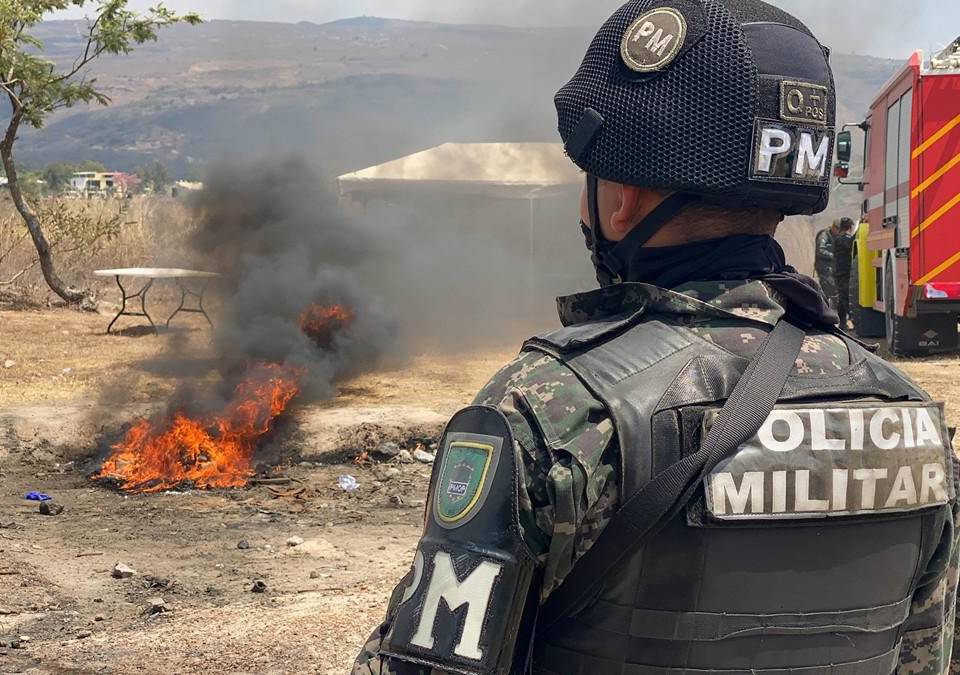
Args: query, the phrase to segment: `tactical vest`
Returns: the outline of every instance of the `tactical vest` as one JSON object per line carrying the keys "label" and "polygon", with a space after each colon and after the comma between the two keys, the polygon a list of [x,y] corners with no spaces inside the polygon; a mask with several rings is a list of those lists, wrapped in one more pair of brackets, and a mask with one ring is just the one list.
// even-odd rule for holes
{"label": "tactical vest", "polygon": [[[709,515],[703,489],[693,503],[602,581],[592,601],[569,617],[540,616],[540,622],[558,623],[535,644],[534,673],[541,675],[692,675],[701,673],[831,675],[889,675],[897,669],[903,625],[919,582],[933,557],[946,523],[947,506],[839,517],[719,520]],[[528,342],[526,349],[546,353],[568,366],[605,406],[615,422],[621,458],[621,493],[626,499],[664,469],[697,450],[706,418],[726,400],[749,363],[688,331],[638,314],[626,318],[571,327]],[[791,376],[780,400],[783,405],[806,404],[815,412],[856,402],[909,406],[930,400],[901,373],[845,337],[852,357],[848,370],[829,376]],[[952,464],[948,467],[950,499],[955,497]],[[880,435],[891,432],[881,419]]]}

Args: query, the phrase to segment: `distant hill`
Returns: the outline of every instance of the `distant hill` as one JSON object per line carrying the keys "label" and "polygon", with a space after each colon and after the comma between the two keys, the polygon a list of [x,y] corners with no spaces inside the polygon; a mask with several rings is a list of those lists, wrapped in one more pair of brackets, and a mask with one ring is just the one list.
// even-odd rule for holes
{"label": "distant hill", "polygon": [[[26,131],[20,145],[20,161],[35,168],[54,161],[97,160],[117,170],[128,170],[157,158],[165,162],[178,177],[200,176],[208,162],[230,156],[278,156],[293,153],[308,156],[333,175],[366,167],[449,141],[557,141],[552,96],[577,67],[593,34],[590,28],[513,28],[473,25],[452,25],[359,17],[321,25],[215,21],[196,27],[177,26],[128,56],[106,59],[97,65],[97,76],[115,104],[108,108],[79,108],[59,114],[42,133]],[[858,121],[899,62],[868,57],[834,54],[841,121]],[[835,190],[831,210],[815,219],[795,219],[781,230],[792,260],[804,270],[812,267],[812,232],[837,215],[858,215],[861,196],[854,187]],[[82,22],[49,22],[37,30],[50,57],[66,64],[80,50]]]}
{"label": "distant hill", "polygon": [[[176,27],[163,33],[158,43],[146,45],[130,55],[106,59],[97,66],[97,77],[115,103],[112,107],[75,109],[56,117],[41,134],[26,132],[20,159],[32,167],[55,161],[97,160],[124,171],[157,157],[181,173],[196,172],[209,160],[231,153],[307,153],[334,172],[354,169],[447,141],[555,141],[552,95],[578,65],[592,32],[588,29],[540,29],[438,24],[361,17],[322,25],[215,21],[196,27]],[[834,55],[844,119],[858,118],[897,63],[869,57]],[[71,61],[80,47],[82,22],[47,22],[37,30],[51,59]]]}

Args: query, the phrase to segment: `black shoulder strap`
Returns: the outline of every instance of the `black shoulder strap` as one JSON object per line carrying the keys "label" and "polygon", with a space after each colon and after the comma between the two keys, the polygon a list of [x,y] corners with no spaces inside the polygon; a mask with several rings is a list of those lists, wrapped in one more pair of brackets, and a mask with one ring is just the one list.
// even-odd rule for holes
{"label": "black shoulder strap", "polygon": [[803,345],[806,332],[784,319],[772,332],[734,389],[703,442],[700,450],[665,470],[626,501],[591,548],[577,563],[567,578],[551,595],[541,609],[538,633],[542,635],[560,620],[578,610],[594,591],[598,583],[607,576],[623,558],[634,550],[685,507],[704,478],[720,462],[757,433],[776,405]]}

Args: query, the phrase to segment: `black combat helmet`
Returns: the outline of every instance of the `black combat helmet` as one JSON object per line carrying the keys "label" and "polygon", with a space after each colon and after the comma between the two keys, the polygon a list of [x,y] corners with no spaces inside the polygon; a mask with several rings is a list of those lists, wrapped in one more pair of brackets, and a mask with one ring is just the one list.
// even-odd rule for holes
{"label": "black combat helmet", "polygon": [[[556,96],[560,132],[572,160],[590,176],[619,183],[675,191],[682,197],[665,207],[674,214],[693,197],[731,205],[773,208],[786,215],[819,213],[827,207],[835,130],[836,103],[828,49],[822,46],[805,25],[786,12],[759,0],[632,0],[621,7],[599,31],[576,75]],[[647,228],[648,239],[657,228]]]}

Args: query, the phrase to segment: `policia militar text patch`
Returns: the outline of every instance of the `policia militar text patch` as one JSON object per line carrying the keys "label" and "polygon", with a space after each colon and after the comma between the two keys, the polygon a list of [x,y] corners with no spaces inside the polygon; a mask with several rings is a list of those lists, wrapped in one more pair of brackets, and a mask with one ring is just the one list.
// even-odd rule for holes
{"label": "policia militar text patch", "polygon": [[[736,454],[719,464],[705,480],[707,512],[718,520],[768,520],[801,519],[908,512],[946,504],[954,497],[953,456],[941,404],[889,404],[841,404],[824,407],[777,407],[753,439],[742,445]],[[709,425],[717,414],[710,413],[704,423]]]}

